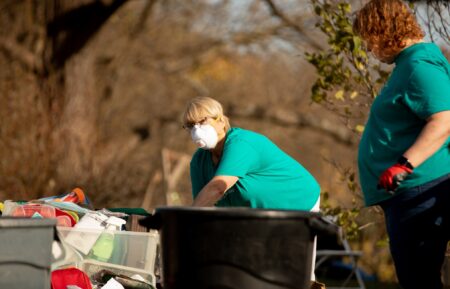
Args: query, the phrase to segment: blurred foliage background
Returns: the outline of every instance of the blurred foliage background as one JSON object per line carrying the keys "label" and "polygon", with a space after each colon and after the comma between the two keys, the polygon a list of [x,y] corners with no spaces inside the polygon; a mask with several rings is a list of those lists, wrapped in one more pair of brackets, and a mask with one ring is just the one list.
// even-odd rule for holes
{"label": "blurred foliage background", "polygon": [[[189,205],[191,201],[188,161],[195,148],[186,132],[182,130],[180,118],[187,100],[200,95],[212,96],[222,102],[233,126],[254,130],[266,135],[313,173],[323,188],[323,211],[337,216],[356,246],[368,257],[362,260],[365,270],[378,276],[380,280],[391,281],[395,278],[387,248],[382,215],[377,208],[363,208],[356,170],[356,149],[370,103],[392,67],[382,66],[364,51],[361,41],[351,31],[352,12],[367,1],[283,0],[0,0],[0,199],[27,200],[69,192],[73,187],[82,187],[96,207],[143,207],[148,210],[161,205]],[[436,42],[449,54],[449,6],[447,1],[420,1],[413,8],[424,25],[429,40]]]}

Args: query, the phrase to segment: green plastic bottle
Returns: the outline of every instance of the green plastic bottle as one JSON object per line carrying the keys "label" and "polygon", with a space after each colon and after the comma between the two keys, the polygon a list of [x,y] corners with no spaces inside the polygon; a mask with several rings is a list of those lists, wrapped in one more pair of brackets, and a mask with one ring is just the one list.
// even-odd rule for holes
{"label": "green plastic bottle", "polygon": [[105,231],[101,235],[93,247],[90,256],[94,259],[104,262],[108,262],[112,255],[114,248],[114,238],[115,234],[114,231],[119,231],[122,225],[126,223],[126,221],[117,217],[111,216],[106,221],[107,225]]}

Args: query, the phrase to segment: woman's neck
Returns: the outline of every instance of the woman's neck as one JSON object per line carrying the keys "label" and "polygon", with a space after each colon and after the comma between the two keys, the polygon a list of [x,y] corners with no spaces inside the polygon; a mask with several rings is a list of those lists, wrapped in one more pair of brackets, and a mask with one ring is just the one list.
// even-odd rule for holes
{"label": "woman's neck", "polygon": [[415,44],[424,42],[423,38],[418,38],[420,39],[408,39],[404,40],[405,46],[403,49],[403,50],[406,49],[411,46]]}
{"label": "woman's neck", "polygon": [[219,140],[215,148],[211,150],[212,157],[214,164],[218,164],[221,158],[223,151],[224,144],[226,139],[226,134],[225,132],[223,136],[219,137]]}

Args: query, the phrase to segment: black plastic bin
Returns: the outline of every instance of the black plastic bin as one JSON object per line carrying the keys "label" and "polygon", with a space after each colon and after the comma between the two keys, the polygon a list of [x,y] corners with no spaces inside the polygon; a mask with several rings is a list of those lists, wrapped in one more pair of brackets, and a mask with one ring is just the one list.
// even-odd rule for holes
{"label": "black plastic bin", "polygon": [[336,227],[322,221],[318,213],[298,211],[266,210],[243,208],[198,208],[176,207],[162,207],[156,209],[155,214],[140,222],[147,227],[160,230],[163,268],[162,273],[164,289],[196,288],[221,289],[284,289],[288,288],[305,289],[310,287],[311,268],[314,236],[318,233],[325,232],[330,233],[335,231]]}
{"label": "black plastic bin", "polygon": [[51,251],[52,243],[54,239],[56,220],[52,219],[39,219],[0,217],[0,288],[17,289],[50,289],[50,272],[52,255]]}

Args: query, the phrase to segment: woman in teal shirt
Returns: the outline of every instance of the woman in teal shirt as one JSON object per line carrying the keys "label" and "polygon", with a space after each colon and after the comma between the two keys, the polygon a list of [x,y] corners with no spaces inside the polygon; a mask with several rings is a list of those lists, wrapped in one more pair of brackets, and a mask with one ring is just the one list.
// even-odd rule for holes
{"label": "woman in teal shirt", "polygon": [[319,204],[320,187],[312,175],[299,163],[284,152],[265,136],[251,131],[238,128],[231,128],[228,119],[224,114],[220,103],[210,97],[200,97],[192,100],[188,104],[183,117],[184,127],[190,132],[192,139],[199,147],[192,158],[190,168],[194,206],[248,207],[270,209],[305,210],[305,211],[318,210]]}
{"label": "woman in teal shirt", "polygon": [[354,31],[361,36],[370,51],[381,61],[395,66],[385,86],[373,102],[368,120],[359,147],[358,160],[361,185],[364,194],[366,205],[380,205],[384,210],[391,253],[394,260],[398,279],[403,289],[441,289],[442,285],[440,273],[450,235],[450,65],[436,45],[423,42],[423,33],[412,12],[405,3],[399,0],[371,0],[357,13],[354,25]]}
{"label": "woman in teal shirt", "polygon": [[[193,142],[199,146],[191,161],[190,170],[192,184],[193,206],[250,207],[250,208],[319,211],[320,199],[320,187],[312,175],[299,163],[284,152],[265,136],[251,131],[238,128],[231,128],[228,119],[224,114],[221,104],[217,101],[208,97],[198,97],[188,103],[183,117],[184,127],[190,132]],[[312,262],[312,289],[316,285],[314,272],[315,262],[315,250],[314,248]]]}

